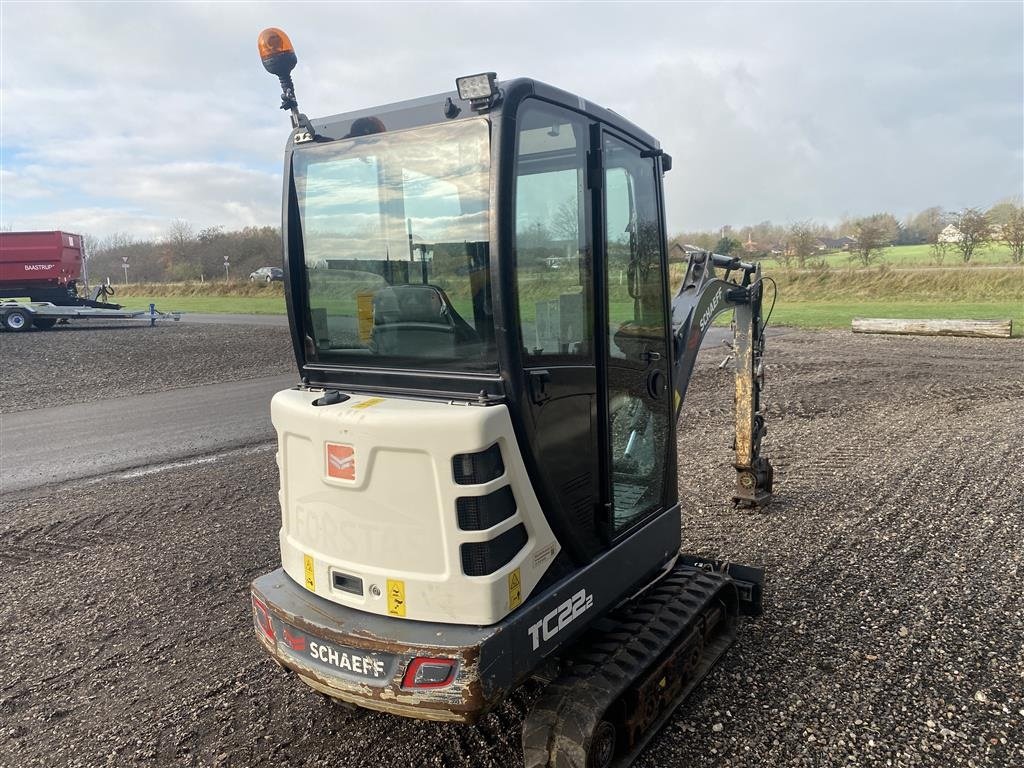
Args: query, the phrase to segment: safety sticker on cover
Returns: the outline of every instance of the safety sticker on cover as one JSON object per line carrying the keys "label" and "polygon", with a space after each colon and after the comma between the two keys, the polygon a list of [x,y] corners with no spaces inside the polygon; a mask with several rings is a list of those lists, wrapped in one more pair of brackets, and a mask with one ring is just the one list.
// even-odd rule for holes
{"label": "safety sticker on cover", "polygon": [[385,398],[374,397],[360,402],[352,406],[353,409],[365,409],[379,404],[385,402]]}
{"label": "safety sticker on cover", "polygon": [[508,576],[508,583],[509,605],[510,610],[519,606],[522,601],[522,594],[520,569],[516,567]]}
{"label": "safety sticker on cover", "polygon": [[374,293],[371,291],[362,291],[357,294],[357,323],[360,342],[366,344],[372,340],[373,322],[374,316],[373,303]]}
{"label": "safety sticker on cover", "polygon": [[403,580],[387,579],[386,585],[387,589],[388,610],[388,614],[401,617],[406,617],[405,585]]}
{"label": "safety sticker on cover", "polygon": [[305,587],[309,590],[315,592],[315,584],[314,561],[312,556],[304,554],[304,563]]}

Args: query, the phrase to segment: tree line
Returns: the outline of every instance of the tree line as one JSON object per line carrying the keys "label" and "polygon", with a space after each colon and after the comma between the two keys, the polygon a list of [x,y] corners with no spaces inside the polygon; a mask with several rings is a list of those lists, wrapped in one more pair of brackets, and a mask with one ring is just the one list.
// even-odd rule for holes
{"label": "tree line", "polygon": [[281,232],[276,226],[250,227],[235,231],[226,231],[221,227],[211,227],[196,232],[187,221],[174,220],[162,237],[154,239],[138,239],[126,233],[116,233],[103,239],[84,235],[91,282],[98,283],[109,277],[114,283],[124,280],[124,263],[127,258],[129,282],[172,282],[222,280],[247,280],[250,273],[263,266],[280,266],[282,258]]}
{"label": "tree line", "polygon": [[[902,220],[889,213],[846,219],[833,226],[808,220],[780,226],[769,221],[737,228],[725,227],[716,232],[704,231],[678,233],[670,241],[752,258],[775,258],[785,265],[804,267],[812,265],[816,256],[826,251],[849,250],[851,259],[868,266],[890,245],[930,244],[936,264],[954,256],[966,263],[992,243],[1007,245],[1014,263],[1024,263],[1024,208],[1017,201],[1004,201],[987,210],[967,208],[949,213],[936,205]],[[129,282],[247,280],[250,273],[263,266],[280,266],[282,250],[280,228],[268,226],[226,231],[220,226],[195,231],[187,221],[174,220],[162,237],[142,240],[120,232],[101,239],[85,235],[91,281],[123,280],[123,264],[127,258]],[[560,237],[575,241],[575,217],[571,225],[557,226]],[[521,247],[537,233],[523,231]],[[954,228],[952,236],[942,236],[950,224]]]}
{"label": "tree line", "polygon": [[955,211],[946,211],[936,205],[902,220],[890,213],[879,213],[857,218],[845,218],[834,226],[807,220],[780,226],[767,220],[756,225],[735,228],[727,226],[716,232],[702,231],[679,233],[671,238],[672,242],[691,245],[725,254],[743,254],[752,258],[774,258],[787,266],[807,267],[820,253],[841,250],[848,251],[852,260],[864,265],[872,264],[886,248],[893,245],[929,245],[935,262],[941,265],[948,256],[956,256],[966,264],[978,253],[995,243],[1008,246],[1013,263],[1024,263],[1024,209],[1018,201],[1006,200],[986,210],[970,207]]}

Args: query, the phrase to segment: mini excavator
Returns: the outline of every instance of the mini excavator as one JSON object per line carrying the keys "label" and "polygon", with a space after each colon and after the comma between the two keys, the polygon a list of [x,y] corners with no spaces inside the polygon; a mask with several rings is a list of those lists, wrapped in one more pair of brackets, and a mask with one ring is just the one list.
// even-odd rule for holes
{"label": "mini excavator", "polygon": [[[411,718],[471,723],[531,678],[544,684],[523,724],[524,765],[593,768],[627,765],[730,645],[740,617],[760,614],[763,570],[682,555],[675,430],[699,347],[716,316],[734,312],[736,504],[758,506],[770,500],[773,467],[760,451],[765,425],[761,408],[764,280],[759,265],[696,249],[677,264],[667,251],[662,176],[673,164],[655,138],[614,112],[530,78],[499,81],[493,72],[457,78],[455,91],[314,120],[299,112],[291,75],[297,59],[286,33],[272,27],[259,36],[264,67],[279,78],[292,125],[285,152],[282,225],[286,302],[300,381],[271,400],[280,483],[282,567],[252,581],[251,598],[256,635],[275,662],[330,699]],[[685,274],[674,298],[669,292],[671,270]]]}

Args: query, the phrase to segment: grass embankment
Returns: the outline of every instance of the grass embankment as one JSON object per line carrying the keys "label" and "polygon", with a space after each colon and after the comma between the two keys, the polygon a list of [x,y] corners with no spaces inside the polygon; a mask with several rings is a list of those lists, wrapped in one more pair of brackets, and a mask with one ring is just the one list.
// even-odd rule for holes
{"label": "grass embankment", "polygon": [[[1012,318],[1015,337],[1024,334],[1024,267],[964,267],[953,269],[892,269],[884,265],[879,267],[805,270],[782,270],[768,266],[765,272],[779,284],[779,299],[772,316],[772,324],[816,328],[848,327],[853,317],[985,319]],[[162,310],[204,313],[279,314],[284,312],[282,284],[212,283],[138,284],[119,287],[115,300],[130,307],[145,306],[152,301]],[[460,311],[472,311],[457,300],[463,297],[452,296]],[[631,302],[613,301],[617,308],[631,308]],[[546,276],[547,283],[563,280],[561,275]],[[532,302],[526,301],[524,311],[529,316]],[[558,286],[558,290],[572,291],[568,286]]]}
{"label": "grass embankment", "polygon": [[153,302],[159,310],[201,313],[263,314],[282,314],[286,311],[282,283],[212,282],[201,283],[146,283],[115,286],[116,294],[112,300],[131,308],[144,307]]}
{"label": "grass embankment", "polygon": [[897,270],[881,267],[869,269],[790,271],[768,270],[767,274],[778,282],[780,295],[772,317],[773,324],[815,328],[848,327],[854,317],[982,319],[1013,319],[1015,337],[1024,334],[1024,267],[974,269],[970,268],[942,270]]}

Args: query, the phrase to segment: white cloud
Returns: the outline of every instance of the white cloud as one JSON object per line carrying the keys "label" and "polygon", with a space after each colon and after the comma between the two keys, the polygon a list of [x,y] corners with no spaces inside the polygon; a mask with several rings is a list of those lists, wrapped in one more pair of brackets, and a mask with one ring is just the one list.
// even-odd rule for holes
{"label": "white cloud", "polygon": [[18,201],[52,197],[53,191],[44,178],[45,175],[38,166],[27,166],[15,171],[0,167],[0,191],[5,200]]}
{"label": "white cloud", "polygon": [[289,123],[277,108],[277,85],[258,63],[254,39],[263,26],[280,26],[290,33],[301,59],[295,77],[300,103],[310,115],[331,114],[450,89],[456,75],[493,69],[503,77],[534,76],[622,113],[658,137],[677,162],[666,183],[670,229],[841,216],[888,209],[899,215],[931,205],[983,205],[1022,191],[1024,155],[1022,6],[1018,4],[519,4],[113,4],[4,2],[0,8],[0,141],[4,155],[0,187],[0,219],[16,226],[68,227],[100,234],[122,229],[141,236],[160,231],[175,217],[199,227],[277,223],[279,214],[281,156]]}
{"label": "white cloud", "polygon": [[45,213],[30,213],[12,216],[4,221],[17,230],[58,230],[83,234],[104,235],[120,232],[130,233],[140,238],[160,238],[166,233],[171,220],[143,212],[125,209],[87,208],[48,209]]}

